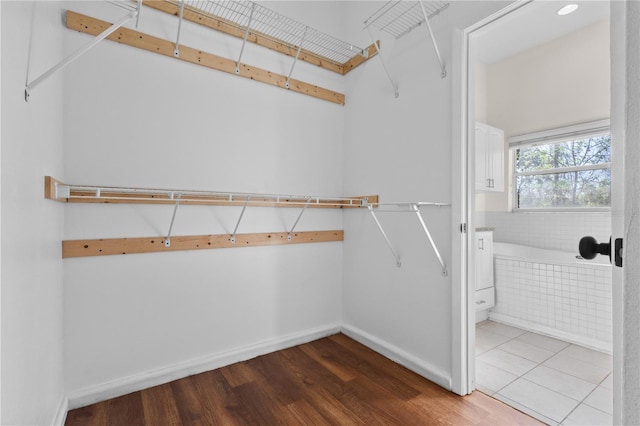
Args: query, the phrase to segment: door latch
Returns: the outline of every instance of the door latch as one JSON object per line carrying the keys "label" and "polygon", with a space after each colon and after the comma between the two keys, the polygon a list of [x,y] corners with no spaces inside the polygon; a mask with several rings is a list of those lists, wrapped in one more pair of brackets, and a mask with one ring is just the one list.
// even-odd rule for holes
{"label": "door latch", "polygon": [[623,266],[623,239],[621,238],[617,238],[616,240],[615,238],[614,249],[614,261],[616,266],[621,267]]}
{"label": "door latch", "polygon": [[[579,245],[579,251],[581,256],[585,259],[590,260],[595,258],[597,254],[607,255],[611,261],[612,256],[611,247],[611,237],[608,243],[598,243],[596,239],[590,236],[586,236],[581,239]],[[622,267],[623,261],[623,238],[619,238],[614,241],[613,259],[615,266]]]}

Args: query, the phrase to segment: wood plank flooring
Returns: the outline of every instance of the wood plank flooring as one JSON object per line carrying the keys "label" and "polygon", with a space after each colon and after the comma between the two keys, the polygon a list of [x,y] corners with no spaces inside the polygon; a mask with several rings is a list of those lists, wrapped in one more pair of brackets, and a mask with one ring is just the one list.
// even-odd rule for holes
{"label": "wood plank flooring", "polygon": [[522,425],[542,424],[536,420],[479,392],[463,397],[451,393],[365,347],[342,334],[337,334],[326,338],[123,396],[89,406],[69,411],[66,426],[83,425],[271,425],[280,424],[293,425],[356,424],[379,425]]}

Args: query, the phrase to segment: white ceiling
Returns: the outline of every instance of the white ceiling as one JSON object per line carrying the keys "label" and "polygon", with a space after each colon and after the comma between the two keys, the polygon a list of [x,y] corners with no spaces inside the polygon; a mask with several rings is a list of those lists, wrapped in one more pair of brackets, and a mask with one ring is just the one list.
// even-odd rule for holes
{"label": "white ceiling", "polygon": [[[576,1],[562,0],[536,0],[518,9],[506,16],[474,32],[471,37],[471,44],[474,57],[479,61],[486,64],[490,64],[509,57],[515,54],[560,37],[588,25],[609,18],[609,1],[587,0]],[[556,12],[563,6],[572,3],[579,4],[579,9],[570,15],[558,16]]]}

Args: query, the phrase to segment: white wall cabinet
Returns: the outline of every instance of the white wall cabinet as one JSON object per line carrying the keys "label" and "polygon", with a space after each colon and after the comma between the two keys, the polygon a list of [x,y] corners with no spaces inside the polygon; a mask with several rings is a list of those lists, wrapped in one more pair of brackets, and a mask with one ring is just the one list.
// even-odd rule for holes
{"label": "white wall cabinet", "polygon": [[483,191],[504,192],[504,168],[504,131],[486,124],[477,122],[475,129],[476,165],[476,190]]}
{"label": "white wall cabinet", "polygon": [[493,259],[493,231],[476,231],[474,240],[475,256],[475,272],[476,294],[476,310],[481,311],[495,306],[495,293],[494,282]]}

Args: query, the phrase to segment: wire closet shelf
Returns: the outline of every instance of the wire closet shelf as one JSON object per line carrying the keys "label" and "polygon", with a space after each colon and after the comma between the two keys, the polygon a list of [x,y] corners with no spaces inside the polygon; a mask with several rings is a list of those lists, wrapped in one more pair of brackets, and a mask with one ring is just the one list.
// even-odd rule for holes
{"label": "wire closet shelf", "polygon": [[182,204],[196,203],[201,204],[222,204],[231,205],[235,204],[242,205],[248,202],[252,205],[263,205],[310,206],[316,205],[326,207],[363,207],[367,205],[367,198],[357,197],[333,197],[309,195],[275,194],[197,190],[159,189],[74,185],[63,184],[56,181],[55,186],[55,199],[66,199],[70,201],[106,202],[113,201],[140,202],[164,204],[178,202]]}
{"label": "wire closet shelf", "polygon": [[[242,208],[232,233],[226,238],[231,246],[235,245],[240,225],[247,207],[298,207],[300,210],[295,221],[283,237],[291,243],[294,239],[294,232],[304,213],[308,208],[364,208],[369,212],[395,259],[397,267],[401,267],[401,260],[377,216],[377,213],[411,213],[415,214],[442,269],[442,276],[448,275],[446,264],[428,228],[420,208],[438,208],[450,206],[450,203],[420,201],[410,202],[379,202],[377,195],[353,197],[332,197],[320,196],[211,191],[201,190],[188,190],[65,184],[49,176],[45,176],[45,198],[63,202],[88,203],[119,203],[170,204],[174,206],[168,230],[163,239],[163,247],[171,248],[172,232],[178,209],[183,204],[223,206],[241,206]],[[126,253],[131,250],[131,242],[126,239],[118,239],[110,249],[105,248],[91,254],[86,254],[89,247],[95,246],[95,241],[80,240],[66,243],[74,246],[80,250],[64,257],[73,257],[102,254]],[[309,238],[308,242],[316,240],[337,241],[342,239],[342,231],[322,231]],[[155,247],[148,247],[148,240],[143,238],[146,248],[137,248],[135,252],[157,251]],[[200,236],[199,241],[209,247],[211,236]],[[190,241],[199,249],[198,241]],[[181,249],[194,249],[192,244],[186,247]],[[267,241],[274,235],[266,235]],[[152,246],[155,238],[149,241]],[[100,244],[107,240],[101,239]]]}
{"label": "wire closet shelf", "polygon": [[[184,4],[184,8],[194,13],[223,20],[243,30],[249,29],[253,33],[258,33],[278,43],[284,44],[294,50],[301,46],[308,51],[340,66],[357,55],[367,55],[367,50],[336,38],[283,15],[256,2],[246,1],[184,0]],[[168,0],[177,6],[181,6],[183,1],[179,0]]]}
{"label": "wire closet shelf", "polygon": [[439,14],[444,10],[449,7],[448,3],[441,1],[402,1],[394,0],[386,3],[365,21],[365,27],[373,26],[379,30],[386,32],[392,35],[397,39],[407,34],[417,27],[425,24],[427,20]]}
{"label": "wire closet shelf", "polygon": [[[365,28],[368,32],[371,39],[374,39],[371,29],[374,28],[392,35],[397,39],[407,34],[417,27],[424,26],[432,43],[441,71],[440,75],[443,79],[447,74],[445,64],[442,58],[430,24],[429,20],[449,7],[449,3],[437,0],[431,1],[415,1],[393,0],[387,2],[371,16],[364,21]],[[385,72],[394,90],[395,97],[399,98],[399,91],[398,86],[392,77],[377,44],[375,45]]]}
{"label": "wire closet shelf", "polygon": [[434,207],[439,208],[446,207],[450,207],[451,203],[433,202],[386,202],[382,203],[378,202],[365,205],[384,239],[396,262],[396,266],[399,268],[403,265],[398,251],[395,249],[377,215],[377,213],[411,213],[415,214],[440,265],[442,275],[447,277],[448,273],[447,266],[428,227],[421,211],[421,207]]}

